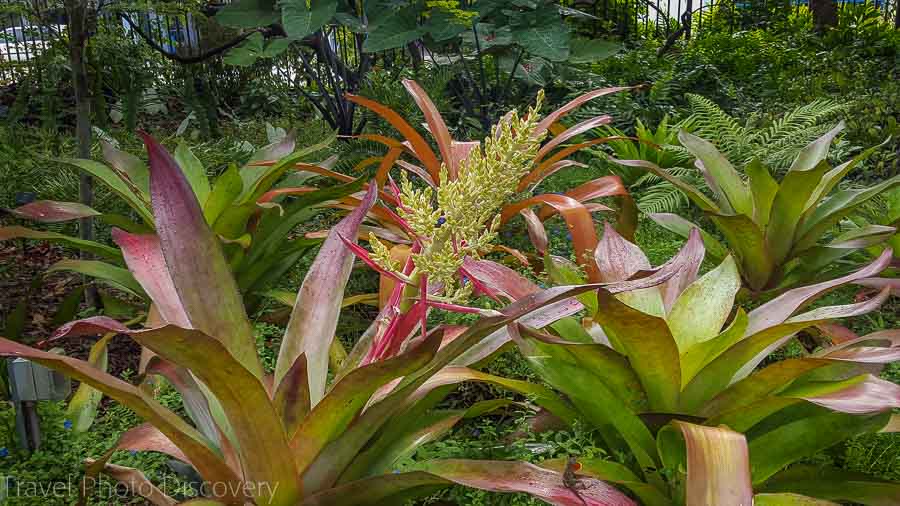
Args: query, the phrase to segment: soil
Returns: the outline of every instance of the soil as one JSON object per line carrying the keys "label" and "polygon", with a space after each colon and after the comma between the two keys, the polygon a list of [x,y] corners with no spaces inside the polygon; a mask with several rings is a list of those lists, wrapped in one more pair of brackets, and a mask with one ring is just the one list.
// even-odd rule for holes
{"label": "soil", "polygon": [[[44,276],[38,287],[36,282],[50,266],[68,256],[67,252],[57,246],[46,244],[29,243],[23,246],[19,241],[0,242],[0,324],[4,337],[17,337],[20,341],[32,345],[49,337],[58,326],[54,319],[67,296],[82,285],[82,276],[66,272],[57,272]],[[138,369],[140,346],[126,336],[118,336],[109,343],[108,350],[109,363],[108,372],[119,377],[126,370],[136,373]],[[53,344],[64,349],[66,355],[81,359],[87,359],[92,345],[96,341],[96,337],[78,337],[59,341]],[[28,298],[24,321],[20,336],[8,336],[10,326],[18,326],[13,320],[23,298]],[[86,309],[82,302],[79,309]]]}

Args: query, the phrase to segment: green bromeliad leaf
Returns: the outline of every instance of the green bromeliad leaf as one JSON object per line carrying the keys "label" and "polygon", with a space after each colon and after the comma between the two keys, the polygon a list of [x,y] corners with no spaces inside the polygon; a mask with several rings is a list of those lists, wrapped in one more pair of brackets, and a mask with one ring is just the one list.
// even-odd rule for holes
{"label": "green bromeliad leaf", "polygon": [[147,300],[148,296],[141,286],[130,272],[126,269],[100,261],[86,260],[65,259],[57,262],[48,268],[47,272],[64,271],[76,272],[99,280],[113,287],[128,293],[143,300]]}
{"label": "green bromeliad leaf", "polygon": [[857,435],[874,432],[884,426],[890,418],[890,412],[866,416],[823,411],[825,412],[816,416],[808,416],[780,425],[776,428],[749,441],[751,470],[754,484],[761,484],[788,465]]}
{"label": "green bromeliad leaf", "polygon": [[742,274],[752,289],[759,290],[765,287],[775,269],[775,263],[766,240],[764,231],[747,215],[718,215],[711,215],[711,219],[725,237],[728,244],[740,263]]}
{"label": "green bromeliad leaf", "polygon": [[821,161],[817,166],[802,170],[793,170],[788,172],[783,179],[775,196],[771,211],[770,219],[766,232],[766,241],[769,247],[774,262],[779,264],[785,261],[794,244],[795,234],[801,218],[805,210],[806,203],[816,189],[823,177],[831,168],[826,161]]}
{"label": "green bromeliad leaf", "polygon": [[713,144],[689,133],[681,131],[678,137],[682,145],[690,151],[702,164],[711,175],[711,179],[718,188],[714,188],[719,194],[718,202],[720,207],[727,212],[731,211],[748,216],[753,216],[753,201],[749,190],[738,172],[724,156],[717,150]]}
{"label": "green bromeliad leaf", "polygon": [[[791,492],[832,501],[846,501],[863,504],[867,506],[895,506],[900,495],[900,484],[877,480],[870,476],[841,469],[807,465],[796,465],[775,475],[761,486],[761,490],[768,493],[784,493]],[[805,505],[807,503],[785,503]]]}
{"label": "green bromeliad leaf", "polygon": [[[72,430],[77,433],[85,432],[90,428],[94,421],[103,393],[86,383],[81,383],[67,405],[67,418],[72,421]],[[92,345],[87,362],[102,372],[106,372],[108,365],[108,355],[107,346],[109,342],[117,334],[109,333]]]}
{"label": "green bromeliad leaf", "polygon": [[112,169],[105,164],[91,160],[75,159],[62,159],[60,161],[84,171],[100,180],[123,199],[144,220],[145,224],[150,224],[154,223],[153,217],[150,208],[148,195],[144,194],[139,190],[131,185]]}
{"label": "green bromeliad leaf", "polygon": [[179,166],[187,179],[198,201],[201,205],[207,201],[210,191],[210,186],[206,171],[202,163],[193,153],[184,141],[181,141],[175,151],[174,157]]}
{"label": "green bromeliad leaf", "polygon": [[666,318],[670,330],[678,346],[679,351],[682,355],[695,346],[708,341],[719,335],[725,322],[731,313],[733,301],[740,287],[740,276],[733,257],[729,256],[719,266],[704,275],[685,289],[675,302]]}
{"label": "green bromeliad leaf", "polygon": [[595,319],[613,339],[623,347],[622,353],[628,357],[632,367],[639,377],[648,398],[651,410],[665,412],[676,412],[678,408],[681,380],[678,346],[665,320],[639,311],[619,301],[612,295],[601,289],[598,296],[599,308]]}
{"label": "green bromeliad leaf", "polygon": [[58,243],[97,255],[117,262],[121,262],[122,256],[118,250],[98,242],[77,238],[54,232],[35,230],[19,226],[12,226],[8,227],[0,227],[0,241],[19,238],[41,240]]}

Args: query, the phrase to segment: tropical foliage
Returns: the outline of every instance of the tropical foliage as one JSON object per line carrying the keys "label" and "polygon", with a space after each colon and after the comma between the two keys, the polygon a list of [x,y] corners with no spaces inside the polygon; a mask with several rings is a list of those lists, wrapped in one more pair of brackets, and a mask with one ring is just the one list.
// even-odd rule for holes
{"label": "tropical foliage", "polygon": [[[258,307],[264,293],[319,241],[290,235],[295,227],[315,214],[318,206],[333,199],[343,197],[359,190],[363,181],[314,191],[310,188],[293,201],[285,201],[276,185],[295,164],[328,146],[333,139],[324,141],[305,149],[295,150],[294,135],[288,135],[252,154],[247,165],[241,168],[232,164],[218,177],[210,179],[206,168],[183,142],[176,150],[174,156],[190,184],[190,188],[203,210],[204,218],[222,244],[229,265],[236,278],[246,306],[252,311]],[[129,207],[130,215],[100,212],[77,202],[36,201],[9,211],[13,216],[42,223],[59,223],[91,217],[132,234],[153,232],[158,227],[151,206],[148,166],[137,157],[102,142],[105,164],[91,160],[72,159],[65,162],[98,179]],[[93,254],[97,260],[65,259],[52,266],[49,271],[73,271],[89,276],[148,302],[153,298],[124,266],[128,260],[125,249],[58,233],[15,226],[0,228],[0,240],[20,238],[60,243]],[[253,166],[254,161],[283,159],[283,163],[265,167]],[[306,179],[311,173],[292,175],[294,181]],[[312,164],[304,163],[314,170],[327,170]]]}
{"label": "tropical foliage", "polygon": [[[836,319],[865,314],[877,309],[890,296],[887,287],[873,298],[845,306],[825,306],[799,311],[829,290],[880,273],[891,261],[887,251],[875,262],[843,278],[791,290],[748,313],[733,304],[741,283],[736,263],[730,255],[715,268],[697,277],[705,253],[698,231],[694,230],[681,252],[666,265],[683,264],[678,273],[659,286],[614,295],[603,289],[579,296],[586,310],[584,320],[561,319],[542,332],[523,322],[509,328],[513,340],[539,376],[563,394],[611,448],[629,455],[625,465],[607,461],[582,463],[586,474],[622,485],[647,504],[750,504],[753,492],[794,492],[830,500],[844,500],[877,505],[900,492],[898,485],[867,481],[835,491],[828,480],[854,481],[834,469],[827,477],[809,476],[798,468],[781,471],[787,466],[853,436],[892,428],[896,422],[890,411],[900,405],[900,387],[871,375],[898,358],[898,330],[881,331],[818,350],[806,357],[782,360],[761,368],[770,354],[803,330]],[[597,267],[605,282],[628,279],[653,270],[641,250],[608,227],[595,253]],[[578,270],[565,260],[557,258],[547,261],[551,276],[569,283],[579,278]],[[473,273],[500,269],[483,263]]]}
{"label": "tropical foliage", "polygon": [[[139,471],[107,464],[115,449],[161,451],[193,466],[206,482],[222,484],[221,504],[240,504],[251,501],[273,504],[360,504],[389,502],[413,489],[458,483],[496,490],[520,490],[548,498],[572,496],[557,504],[578,504],[576,496],[565,491],[561,473],[513,463],[428,462],[421,471],[397,475],[389,472],[393,460],[442,427],[460,420],[466,413],[434,413],[426,382],[472,345],[521,316],[585,289],[548,293],[521,304],[513,304],[449,339],[444,329],[424,333],[404,350],[391,348],[388,354],[369,356],[362,364],[349,359],[328,386],[327,358],[336,325],[343,291],[352,266],[352,254],[343,241],[353,236],[377,197],[376,185],[370,185],[362,204],[331,231],[302,286],[280,350],[274,378],[266,377],[260,364],[235,278],[189,182],[174,158],[151,137],[145,137],[150,158],[149,191],[156,232],[137,234],[118,229],[113,233],[134,276],[150,296],[161,317],[161,326],[133,330],[105,316],[69,322],[50,341],[78,335],[112,332],[126,334],[155,353],[146,372],[166,378],[181,392],[193,426],[166,409],[141,389],[81,361],[0,339],[0,355],[26,357],[71,375],[134,410],[148,422],[124,433],[111,451],[88,465],[87,477],[103,472],[130,484],[157,505],[175,502],[143,478]],[[624,495],[596,479],[583,495],[628,503]],[[525,384],[521,388],[550,406],[563,402],[548,390]],[[457,371],[457,381],[477,379],[516,387],[516,382]],[[416,425],[425,414],[440,422],[437,427]],[[491,404],[474,406],[469,414],[492,409]],[[611,289],[627,289],[635,283],[625,283]]]}
{"label": "tropical foliage", "polygon": [[[843,179],[878,147],[869,149],[834,168],[826,159],[831,143],[845,125],[840,124],[799,151],[786,174],[779,182],[759,159],[753,159],[743,169],[748,181],[712,143],[686,132],[679,133],[679,141],[696,159],[695,163],[709,185],[713,198],[653,163],[641,160],[617,161],[623,165],[643,168],[671,183],[707,215],[732,251],[745,284],[754,292],[781,292],[788,288],[819,279],[835,278],[856,264],[845,261],[859,249],[882,242],[896,232],[893,227],[880,225],[854,226],[832,237],[831,231],[867,202],[900,183],[899,175],[869,187],[835,190]],[[685,237],[696,225],[674,214],[659,213],[650,215],[659,224]],[[726,248],[711,235],[704,233],[703,238],[708,250],[720,259]]]}

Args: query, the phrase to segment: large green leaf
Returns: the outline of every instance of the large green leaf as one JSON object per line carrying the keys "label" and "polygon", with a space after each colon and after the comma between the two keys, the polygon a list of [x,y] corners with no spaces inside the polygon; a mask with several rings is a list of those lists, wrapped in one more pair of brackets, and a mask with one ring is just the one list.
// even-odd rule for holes
{"label": "large green leaf", "polygon": [[560,418],[568,423],[574,423],[577,417],[577,412],[572,409],[571,405],[562,399],[551,390],[541,385],[537,385],[526,381],[510,379],[474,370],[466,367],[448,366],[430,378],[416,395],[420,395],[421,390],[427,390],[449,385],[455,385],[463,382],[470,381],[491,384],[522,395]]}
{"label": "large green leaf", "polygon": [[[96,416],[103,393],[95,389],[87,383],[80,383],[78,389],[69,401],[66,418],[72,421],[72,430],[77,433],[85,432],[91,427]],[[88,364],[106,373],[108,365],[108,355],[107,346],[109,342],[117,334],[109,333],[93,344],[89,353]]]}
{"label": "large green leaf", "polygon": [[789,319],[780,324],[776,323],[753,332],[748,328],[749,335],[713,360],[698,373],[681,392],[682,409],[690,413],[695,412],[705,403],[733,383],[746,377],[773,351],[797,332],[805,328],[830,319],[864,314],[879,307],[886,298],[886,294],[854,305],[832,306],[816,309]]}
{"label": "large green leaf", "polygon": [[271,58],[276,56],[286,50],[290,43],[290,40],[286,38],[278,38],[266,40],[260,32],[254,32],[240,45],[231,49],[226,55],[222,62],[230,65],[241,66],[248,66],[253,64],[260,58]]}
{"label": "large green leaf", "polygon": [[150,210],[149,202],[146,201],[146,196],[137,193],[131,185],[111,168],[101,163],[92,160],[78,159],[61,159],[60,161],[84,171],[98,179],[126,201],[129,206],[139,214],[146,224],[153,224],[154,220]]}
{"label": "large green leaf", "polygon": [[639,311],[621,302],[608,292],[601,289],[598,295],[599,310],[594,318],[615,341],[623,346],[624,352],[641,381],[648,398],[651,410],[666,412],[677,412],[681,382],[678,347],[664,319]]}
{"label": "large green leaf", "polygon": [[761,163],[758,159],[754,158],[744,169],[748,176],[750,190],[752,195],[754,205],[753,220],[761,229],[766,229],[769,223],[773,203],[779,188],[779,184],[771,175],[768,168]]}
{"label": "large green leaf", "polygon": [[708,341],[718,336],[731,312],[734,298],[741,286],[740,276],[733,257],[729,256],[719,266],[704,275],[686,288],[676,300],[666,318],[670,330],[678,346],[679,351],[682,355],[695,346]]}
{"label": "large green leaf", "polygon": [[337,9],[337,0],[310,0],[308,7],[306,0],[282,0],[280,4],[282,11],[282,24],[289,38],[299,40],[317,31],[332,19]]}
{"label": "large green leaf", "polygon": [[110,166],[124,174],[137,189],[136,194],[142,194],[145,198],[149,198],[149,171],[147,165],[137,157],[124,151],[119,150],[109,143],[101,139],[101,146],[104,158]]}
{"label": "large green leaf", "polygon": [[0,355],[25,357],[88,384],[131,409],[140,417],[150,422],[178,446],[190,460],[205,480],[220,481],[240,487],[239,479],[213,449],[213,444],[198,431],[175,414],[164,407],[137,387],[99,370],[86,362],[56,354],[44,352],[0,338]]}
{"label": "large green leaf", "polygon": [[681,355],[682,388],[688,384],[703,368],[743,338],[745,332],[748,325],[749,320],[742,308],[738,308],[730,325],[716,337],[699,344],[695,345]]}
{"label": "large green leaf", "polygon": [[568,59],[569,63],[593,63],[610,57],[621,51],[624,47],[622,43],[615,40],[575,38],[570,42],[570,51]]}
{"label": "large green leaf", "polygon": [[[342,378],[322,400],[316,405],[291,439],[293,454],[300,468],[304,469],[317,458],[326,446],[344,432],[356,418],[375,392],[384,385],[395,378],[410,374],[420,369],[432,360],[440,344],[441,334],[433,333],[428,339],[409,351],[395,358],[370,364],[352,371]],[[304,486],[311,492],[320,490],[323,484],[307,476],[304,480]]]}
{"label": "large green leaf", "polygon": [[769,281],[775,268],[775,264],[767,243],[764,233],[749,215],[732,215],[712,214],[711,218],[728,243],[740,263],[742,274],[752,289],[757,290],[764,288]]}
{"label": "large green leaf", "polygon": [[207,223],[193,189],[173,158],[155,139],[144,133],[144,140],[149,154],[151,201],[155,217],[160,249],[179,300],[193,328],[219,339],[236,359],[258,377],[264,376],[257,353],[255,338],[233,275],[223,254],[220,242]]}
{"label": "large green leaf", "polygon": [[216,15],[214,19],[220,24],[226,26],[231,26],[239,28],[249,28],[264,27],[277,22],[280,17],[276,8],[276,0],[239,0],[224,6]]}
{"label": "large green leaf", "polygon": [[838,503],[813,498],[791,493],[784,493],[782,494],[756,494],[754,497],[754,506],[839,506]]}
{"label": "large green leaf", "polygon": [[642,390],[637,377],[623,358],[614,352],[605,353],[599,350],[604,345],[567,345],[560,343],[548,342],[534,333],[525,331],[517,341],[520,350],[541,378],[566,395],[592,425],[596,427],[611,447],[621,447],[620,438],[624,440],[643,468],[656,466],[655,446],[651,434],[635,413],[646,410],[646,400],[642,398]]}
{"label": "large green leaf", "polygon": [[780,426],[749,441],[751,470],[754,484],[760,484],[788,465],[857,435],[874,432],[882,428],[890,417],[890,413],[865,416],[826,412],[817,416],[804,417],[798,420]]}
{"label": "large green leaf", "polygon": [[230,165],[213,183],[212,188],[207,199],[203,203],[203,208],[205,219],[214,229],[218,219],[229,206],[233,204],[243,191],[243,184],[240,173],[236,166]]}
{"label": "large green leaf", "polygon": [[181,142],[175,150],[174,157],[189,183],[194,192],[197,199],[202,205],[206,202],[210,193],[210,186],[206,171],[202,163],[189,148],[186,143]]}
{"label": "large green leaf", "polygon": [[467,30],[466,24],[451,13],[442,10],[432,11],[426,22],[422,27],[431,38],[436,42],[443,42],[452,39]]}
{"label": "large green leaf", "polygon": [[[341,482],[358,479],[363,477],[392,472],[399,461],[413,455],[420,446],[437,439],[452,429],[457,423],[465,418],[474,418],[514,403],[506,399],[492,399],[475,403],[467,409],[441,410],[433,410],[421,412],[408,412],[392,421],[385,431],[365,452],[361,454],[341,477]],[[353,472],[364,473],[357,477]]]}
{"label": "large green leaf", "polygon": [[896,506],[898,497],[900,497],[900,484],[878,480],[870,476],[841,469],[831,468],[809,465],[796,465],[775,475],[761,486],[761,490],[767,492],[789,492],[800,493],[814,497],[836,501],[846,501],[864,504],[868,506]]}
{"label": "large green leaf", "polygon": [[345,286],[351,273],[354,256],[342,241],[356,241],[359,227],[377,197],[377,186],[372,182],[364,199],[354,211],[333,227],[302,283],[280,348],[275,370],[274,383],[278,384],[300,355],[305,353],[307,362],[311,405],[315,406],[324,396],[328,370],[328,355],[337,325]]}
{"label": "large green leaf", "polygon": [[799,377],[815,369],[828,365],[829,361],[821,359],[788,359],[776,363],[754,373],[729,387],[717,395],[709,402],[704,405],[699,414],[707,417],[738,409],[764,399],[782,389]]}
{"label": "large green leaf", "polygon": [[144,300],[148,300],[148,295],[130,272],[126,269],[100,261],[86,260],[65,259],[55,262],[46,272],[65,271],[77,272],[92,277]]}
{"label": "large green leaf", "polygon": [[401,47],[425,34],[425,30],[417,25],[415,16],[412,12],[400,11],[401,12],[385,13],[375,21],[371,21],[367,36],[363,46],[363,52],[378,52]]}
{"label": "large green leaf", "polygon": [[797,229],[797,238],[794,253],[801,252],[814,246],[823,235],[842,219],[847,216],[861,205],[883,192],[900,185],[900,174],[864,189],[842,190],[834,193],[820,204],[800,225]]}
{"label": "large green leaf", "polygon": [[555,20],[548,20],[542,24],[513,31],[512,36],[514,41],[531,54],[555,62],[565,61],[569,56],[569,49],[570,35],[568,27],[560,18]]}
{"label": "large green leaf", "polygon": [[795,234],[805,209],[805,204],[813,193],[825,174],[831,169],[828,163],[824,161],[814,167],[802,170],[793,170],[787,173],[780,185],[773,202],[768,226],[766,230],[766,240],[775,263],[780,264],[786,260],[794,244]]}
{"label": "large green leaf", "polygon": [[[425,368],[404,378],[388,396],[366,409],[363,413],[341,436],[326,447],[322,454],[328,457],[318,458],[308,470],[306,476],[322,486],[329,486],[337,481],[340,475],[376,432],[395,414],[403,407],[408,397],[429,378],[489,335],[511,323],[535,311],[594,289],[598,285],[585,285],[576,287],[554,287],[532,295],[511,304],[500,311],[498,316],[486,317],[481,319],[443,347],[432,362]],[[645,288],[659,282],[659,278],[652,275],[643,279],[617,284],[619,290]],[[661,277],[670,276],[672,272],[662,272]]]}
{"label": "large green leaf", "polygon": [[175,326],[167,326],[162,328],[131,332],[134,339],[167,360],[187,369],[203,383],[220,403],[233,431],[244,471],[250,481],[283,483],[277,490],[257,490],[259,501],[272,500],[271,504],[292,504],[299,496],[296,466],[288,445],[288,439],[280,419],[265,387],[252,371],[247,369],[217,340],[199,331],[183,329]]}
{"label": "large green leaf", "polygon": [[833,140],[845,127],[845,123],[842,121],[832,129],[800,150],[797,156],[792,163],[789,172],[799,172],[812,170],[818,166],[826,159],[831,144]]}
{"label": "large green leaf", "polygon": [[750,192],[740,175],[727,159],[719,152],[713,144],[683,130],[679,132],[678,138],[682,145],[690,151],[703,165],[710,175],[713,183],[720,188],[719,205],[726,213],[733,210],[735,213],[745,215],[749,217],[753,217],[753,200]]}
{"label": "large green leaf", "polygon": [[42,240],[50,242],[58,243],[97,255],[101,257],[121,262],[122,256],[119,250],[97,242],[69,236],[54,232],[35,230],[19,226],[11,226],[7,227],[0,227],[0,241],[19,238],[26,239]]}

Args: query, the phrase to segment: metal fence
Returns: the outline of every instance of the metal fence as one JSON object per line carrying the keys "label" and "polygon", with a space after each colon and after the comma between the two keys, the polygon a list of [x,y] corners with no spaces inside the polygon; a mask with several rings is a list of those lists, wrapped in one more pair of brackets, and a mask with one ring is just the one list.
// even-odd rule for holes
{"label": "metal fence", "polygon": [[[611,35],[629,38],[666,37],[681,27],[682,19],[691,19],[685,31],[686,37],[699,36],[712,29],[733,31],[756,27],[766,27],[804,11],[809,0],[559,0],[562,5],[583,12],[589,16],[573,17],[575,29],[584,35],[597,37]],[[61,35],[66,31],[66,17],[63,9],[49,7],[46,0],[0,0],[0,84],[19,79],[39,64],[38,56],[52,45],[61,43]],[[204,16],[186,12],[144,12],[125,12],[161,49],[187,57],[199,55],[215,36]],[[837,0],[839,12],[869,6],[879,12],[887,23],[900,23],[897,13],[900,0]],[[99,29],[119,34],[124,42],[139,44],[144,43],[136,32],[121,18],[119,12],[104,10],[98,23]],[[356,44],[341,43],[348,38],[336,36],[338,28],[332,28],[331,36],[336,51],[348,62],[358,58]],[[279,65],[288,65],[273,70],[273,75],[282,75],[287,81],[297,78],[285,58],[278,58]],[[401,50],[378,55],[385,63],[404,59]],[[464,5],[478,0],[464,0]]]}
{"label": "metal fence", "polygon": [[[613,35],[635,38],[667,37],[681,26],[685,14],[690,13],[690,23],[686,30],[688,37],[699,35],[713,25],[718,29],[732,32],[752,28],[764,28],[802,13],[808,9],[809,0],[576,0],[571,6],[593,16],[593,20],[582,20],[581,29],[588,27],[587,34],[592,36]],[[897,15],[899,0],[836,0],[839,15],[854,9],[873,8],[885,22],[894,24],[896,28],[900,28],[900,19]]]}

